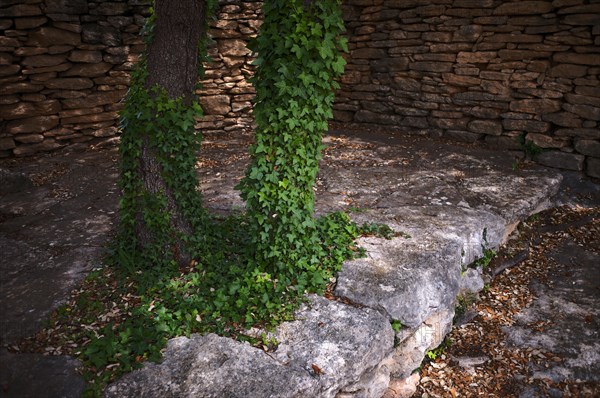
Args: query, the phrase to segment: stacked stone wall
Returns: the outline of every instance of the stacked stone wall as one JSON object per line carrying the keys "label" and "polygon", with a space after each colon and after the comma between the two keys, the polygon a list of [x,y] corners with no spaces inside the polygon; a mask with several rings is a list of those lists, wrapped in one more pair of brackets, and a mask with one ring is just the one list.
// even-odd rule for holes
{"label": "stacked stone wall", "polygon": [[254,58],[247,46],[248,40],[255,37],[262,22],[261,12],[262,2],[253,0],[220,0],[220,9],[211,25],[209,33],[212,39],[209,51],[210,62],[205,64],[206,72],[201,89],[198,93],[205,115],[198,127],[204,131],[217,130],[225,130],[250,129],[253,123],[251,115],[252,103],[255,93],[254,88],[248,80],[254,73],[252,62]]}
{"label": "stacked stone wall", "polygon": [[[483,140],[496,148],[523,149],[522,142],[531,142],[528,148],[545,150],[535,158],[548,166],[584,171],[600,178],[600,0],[511,1],[493,0],[343,0],[343,8],[350,41],[347,67],[335,105],[335,121],[396,129],[400,131],[466,141]],[[138,34],[147,15],[149,0],[106,1],[58,0],[3,0],[0,11],[0,157],[25,155],[76,143],[108,139],[118,134],[118,114],[129,83],[129,73],[144,47]],[[246,45],[248,39],[255,36],[261,23],[260,0],[221,0],[218,15],[211,25],[212,43],[200,98],[206,115],[198,126],[204,130],[228,130],[251,127],[251,102],[255,92],[247,79],[253,74],[252,57]]]}
{"label": "stacked stone wall", "polygon": [[522,140],[531,141],[530,149],[543,149],[535,160],[550,166],[585,171],[600,178],[600,2],[595,0],[513,1],[489,0],[346,0],[344,4],[344,13],[350,41],[350,54],[335,108],[335,118],[340,121],[390,127],[417,134],[427,134],[465,141],[483,140],[496,147],[520,149]]}
{"label": "stacked stone wall", "polygon": [[[130,72],[145,47],[139,35],[148,14],[149,0],[106,1],[64,0],[3,0],[0,6],[0,157],[22,156],[79,143],[90,143],[112,139],[118,135],[118,112],[123,106],[123,100],[130,82]],[[213,39],[209,51],[212,60],[207,64],[201,99],[206,115],[199,127],[206,129],[229,129],[247,127],[250,123],[251,100],[254,92],[246,78],[252,74],[250,53],[244,44],[248,38],[256,35],[260,22],[261,2],[223,0],[217,17],[212,23],[210,32]]]}
{"label": "stacked stone wall", "polygon": [[74,0],[3,0],[0,12],[0,156],[25,155],[58,148],[70,144],[110,138],[118,133],[117,120],[129,82],[129,73],[143,48],[139,33],[147,14],[149,0],[133,0],[118,2]]}

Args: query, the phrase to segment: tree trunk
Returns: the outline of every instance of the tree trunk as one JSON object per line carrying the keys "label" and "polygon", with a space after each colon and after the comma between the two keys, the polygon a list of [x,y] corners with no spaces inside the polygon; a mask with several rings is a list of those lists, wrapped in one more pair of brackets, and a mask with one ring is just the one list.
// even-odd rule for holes
{"label": "tree trunk", "polygon": [[[190,105],[195,98],[194,91],[198,80],[199,60],[198,52],[199,44],[205,33],[206,4],[204,0],[155,0],[154,5],[155,18],[153,35],[147,49],[147,78],[144,85],[149,92],[155,85],[165,90],[170,99],[183,98],[185,104]],[[190,222],[183,213],[174,193],[174,189],[165,181],[164,170],[155,148],[151,145],[153,132],[148,132],[141,135],[141,150],[139,156],[139,175],[145,192],[151,195],[163,195],[166,199],[166,211],[169,215],[170,228],[175,232],[170,243],[163,249],[181,266],[189,265],[191,257],[181,238],[194,233]],[[139,246],[143,249],[152,245],[161,244],[165,246],[166,242],[155,242],[158,238],[148,226],[140,208],[136,215],[135,235]]]}
{"label": "tree trunk", "polygon": [[198,45],[205,32],[205,0],[155,0],[155,10],[156,18],[154,30],[154,36],[148,48],[148,78],[146,84],[148,89],[157,84],[167,90],[170,98],[176,98],[182,96],[189,100],[193,98],[194,89],[198,79]]}

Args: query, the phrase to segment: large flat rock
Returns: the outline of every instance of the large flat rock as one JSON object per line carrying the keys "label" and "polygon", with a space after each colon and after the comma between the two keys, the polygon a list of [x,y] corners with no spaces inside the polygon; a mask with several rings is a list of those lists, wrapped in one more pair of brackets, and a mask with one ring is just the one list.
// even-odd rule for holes
{"label": "large flat rock", "polygon": [[560,174],[550,174],[546,172],[532,172],[527,174],[517,175],[504,175],[498,174],[466,179],[464,185],[464,194],[466,203],[472,203],[474,207],[488,210],[502,217],[508,225],[518,223],[530,215],[550,207],[552,198],[557,194],[562,178]]}
{"label": "large flat rock", "polygon": [[351,218],[359,224],[368,223],[382,223],[387,225],[402,236],[389,241],[378,239],[382,246],[389,246],[404,245],[423,252],[437,252],[441,246],[445,246],[451,242],[460,244],[458,264],[468,264],[480,257],[483,253],[484,248],[497,248],[502,242],[506,227],[505,220],[501,217],[488,211],[458,206],[426,205],[428,206],[401,206],[394,208],[370,210],[350,214]]}
{"label": "large flat rock", "polygon": [[459,290],[461,273],[460,264],[460,246],[455,242],[450,242],[446,245],[437,247],[436,251],[422,251],[417,248],[393,242],[387,244],[363,242],[363,247],[374,252],[365,259],[358,259],[345,264],[339,276],[335,294],[347,298],[356,303],[378,309],[392,320],[400,320],[404,326],[416,327],[431,313],[441,309],[451,307]]}
{"label": "large flat rock", "polygon": [[[482,286],[484,281],[474,272],[464,273],[466,266],[482,256],[486,249],[497,249],[519,221],[534,213],[550,206],[550,198],[558,191],[562,178],[560,174],[538,168],[516,169],[500,154],[489,151],[478,154],[467,153],[460,147],[455,153],[442,148],[433,148],[427,143],[414,152],[415,148],[403,148],[384,147],[366,142],[355,148],[355,157],[330,164],[322,170],[320,182],[327,190],[324,206],[327,210],[350,208],[356,212],[350,216],[358,223],[384,223],[405,236],[386,241],[370,238],[359,241],[367,251],[367,258],[347,262],[339,274],[335,293],[359,304],[379,309],[388,316],[410,327],[416,327],[434,312],[453,308],[456,297],[462,286]],[[468,282],[464,277],[474,278]]]}
{"label": "large flat rock", "polygon": [[[328,146],[317,182],[317,214],[346,209],[355,221],[384,223],[403,234],[389,241],[373,237],[362,238],[359,243],[367,250],[367,257],[347,262],[338,277],[335,293],[356,304],[358,308],[314,297],[297,315],[296,321],[281,324],[273,334],[279,344],[276,351],[268,352],[237,342],[209,335],[171,341],[161,364],[151,364],[108,387],[107,396],[229,396],[286,397],[303,396],[326,397],[377,397],[383,394],[391,376],[404,378],[417,366],[426,351],[439,343],[450,326],[456,297],[467,285],[472,291],[482,287],[481,270],[464,271],[467,265],[483,255],[484,249],[496,249],[519,220],[549,205],[548,199],[558,191],[561,175],[539,167],[514,168],[514,154],[421,141],[416,144],[398,137],[333,135],[324,139]],[[223,157],[209,145],[201,163],[212,166],[199,171],[206,205],[216,213],[243,205],[234,187],[243,174],[244,156]],[[405,328],[394,336],[389,325],[391,320],[399,320]],[[152,380],[163,379],[159,386]],[[394,337],[400,345],[394,349]]]}
{"label": "large flat rock", "polygon": [[404,326],[415,327],[435,311],[451,309],[461,286],[462,274],[468,264],[481,257],[485,248],[497,248],[501,242],[505,229],[505,224],[502,218],[487,211],[453,206],[409,206],[379,211],[369,211],[352,216],[359,222],[383,222],[404,235],[388,241],[375,238],[362,238],[359,243],[367,250],[367,257],[345,263],[338,277],[335,293],[362,305],[380,309],[392,319],[401,321]]}

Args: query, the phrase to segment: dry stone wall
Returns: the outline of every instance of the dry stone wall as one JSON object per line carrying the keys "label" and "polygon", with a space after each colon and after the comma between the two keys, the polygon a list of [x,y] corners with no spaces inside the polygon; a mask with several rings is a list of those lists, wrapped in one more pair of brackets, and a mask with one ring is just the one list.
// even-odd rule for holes
{"label": "dry stone wall", "polygon": [[[335,105],[336,121],[389,128],[464,141],[484,140],[494,147],[522,149],[519,139],[529,141],[545,151],[535,156],[538,162],[555,167],[585,171],[592,176],[600,178],[600,0],[511,1],[493,0],[343,0],[343,6],[350,44],[347,69]],[[68,0],[4,0],[0,6],[0,157],[25,155],[76,143],[109,139],[118,134],[117,114],[129,83],[129,72],[144,47],[138,35],[147,14],[149,0],[96,1]],[[248,79],[253,74],[252,57],[245,43],[256,34],[261,22],[261,2],[252,0],[220,0],[220,10],[211,25],[213,43],[200,97],[206,116],[197,126],[205,130],[230,130],[251,127],[251,101],[255,93]]]}
{"label": "dry stone wall", "polygon": [[340,121],[394,127],[408,132],[441,136],[463,141],[484,140],[493,146],[520,149],[519,136],[547,151],[536,156],[537,161],[550,166],[576,170],[586,169],[588,174],[600,178],[600,2],[595,0],[513,1],[491,0],[346,0],[343,5],[350,41],[350,54],[335,108],[336,119]]}
{"label": "dry stone wall", "polygon": [[147,15],[149,0],[133,0],[117,2],[74,0],[3,0],[0,10],[0,118],[0,156],[23,155],[55,149],[68,144],[84,142],[117,135],[117,113],[122,107],[121,101],[129,85],[129,72],[144,46],[138,34]]}
{"label": "dry stone wall", "polygon": [[[71,144],[96,142],[118,136],[118,115],[130,81],[129,74],[144,48],[139,33],[148,14],[149,0],[106,1],[64,0],[2,0],[0,7],[0,157],[21,156],[54,149]],[[212,22],[211,33],[214,40],[209,50],[212,60],[207,65],[201,100],[206,116],[199,126],[204,129],[230,129],[246,127],[250,122],[251,99],[254,92],[246,78],[252,74],[250,54],[245,45],[246,39],[255,35],[260,24],[261,2],[223,0],[216,20]]]}
{"label": "dry stone wall", "polygon": [[204,131],[215,130],[224,130],[249,129],[252,125],[251,109],[255,91],[248,79],[253,75],[254,68],[251,64],[254,58],[246,45],[249,39],[255,37],[262,22],[261,12],[262,2],[251,0],[220,0],[220,9],[211,25],[209,33],[213,42],[209,49],[210,62],[205,65],[206,74],[202,84],[202,90],[198,92],[205,116],[198,126]]}

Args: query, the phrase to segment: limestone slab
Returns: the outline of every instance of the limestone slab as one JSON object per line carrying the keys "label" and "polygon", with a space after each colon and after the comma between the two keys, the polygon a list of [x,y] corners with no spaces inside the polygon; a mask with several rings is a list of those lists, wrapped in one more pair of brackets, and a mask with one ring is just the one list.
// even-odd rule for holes
{"label": "limestone slab", "polygon": [[[202,336],[194,335],[190,338],[181,337],[170,340],[164,355],[164,361],[159,364],[148,364],[142,369],[127,375],[106,389],[105,397],[139,396],[150,397],[178,396],[226,397],[317,397],[335,397],[338,391],[346,385],[358,382],[365,371],[373,369],[390,353],[393,342],[393,332],[387,319],[374,310],[357,308],[313,296],[297,313],[295,321],[281,324],[273,334],[279,343],[275,352],[266,352],[248,344],[210,334]],[[380,396],[388,385],[363,383],[361,396]]]}
{"label": "limestone slab", "polygon": [[431,247],[406,246],[395,242],[384,244],[373,239],[372,243],[365,240],[360,242],[368,252],[368,257],[347,262],[338,278],[335,294],[349,299],[356,303],[378,309],[387,315],[390,319],[397,320],[409,327],[416,327],[432,312],[441,308],[451,306],[459,290],[460,268],[460,248],[458,242],[450,242],[438,251]]}
{"label": "limestone slab", "polygon": [[[297,314],[296,321],[284,323],[278,327],[274,335],[279,342],[276,352],[272,355],[283,363],[299,365],[314,375],[314,364],[323,372],[318,375],[319,385],[318,396],[333,397],[344,387],[354,384],[353,393],[360,393],[364,396],[380,396],[388,386],[369,380],[360,380],[365,373],[376,369],[380,363],[392,350],[394,335],[388,319],[373,309],[353,307],[312,295],[309,302]],[[383,374],[385,380],[385,369],[380,369]],[[375,376],[375,380],[381,379]]]}
{"label": "limestone slab", "polygon": [[133,372],[105,390],[105,398],[131,396],[158,397],[179,397],[184,396],[223,397],[276,396],[278,391],[273,382],[282,377],[290,397],[314,396],[317,388],[317,380],[309,375],[304,369],[283,366],[264,352],[247,344],[212,334],[204,336],[194,335],[190,338],[182,337],[170,340],[164,356],[165,360],[160,364],[151,364],[139,371]]}

